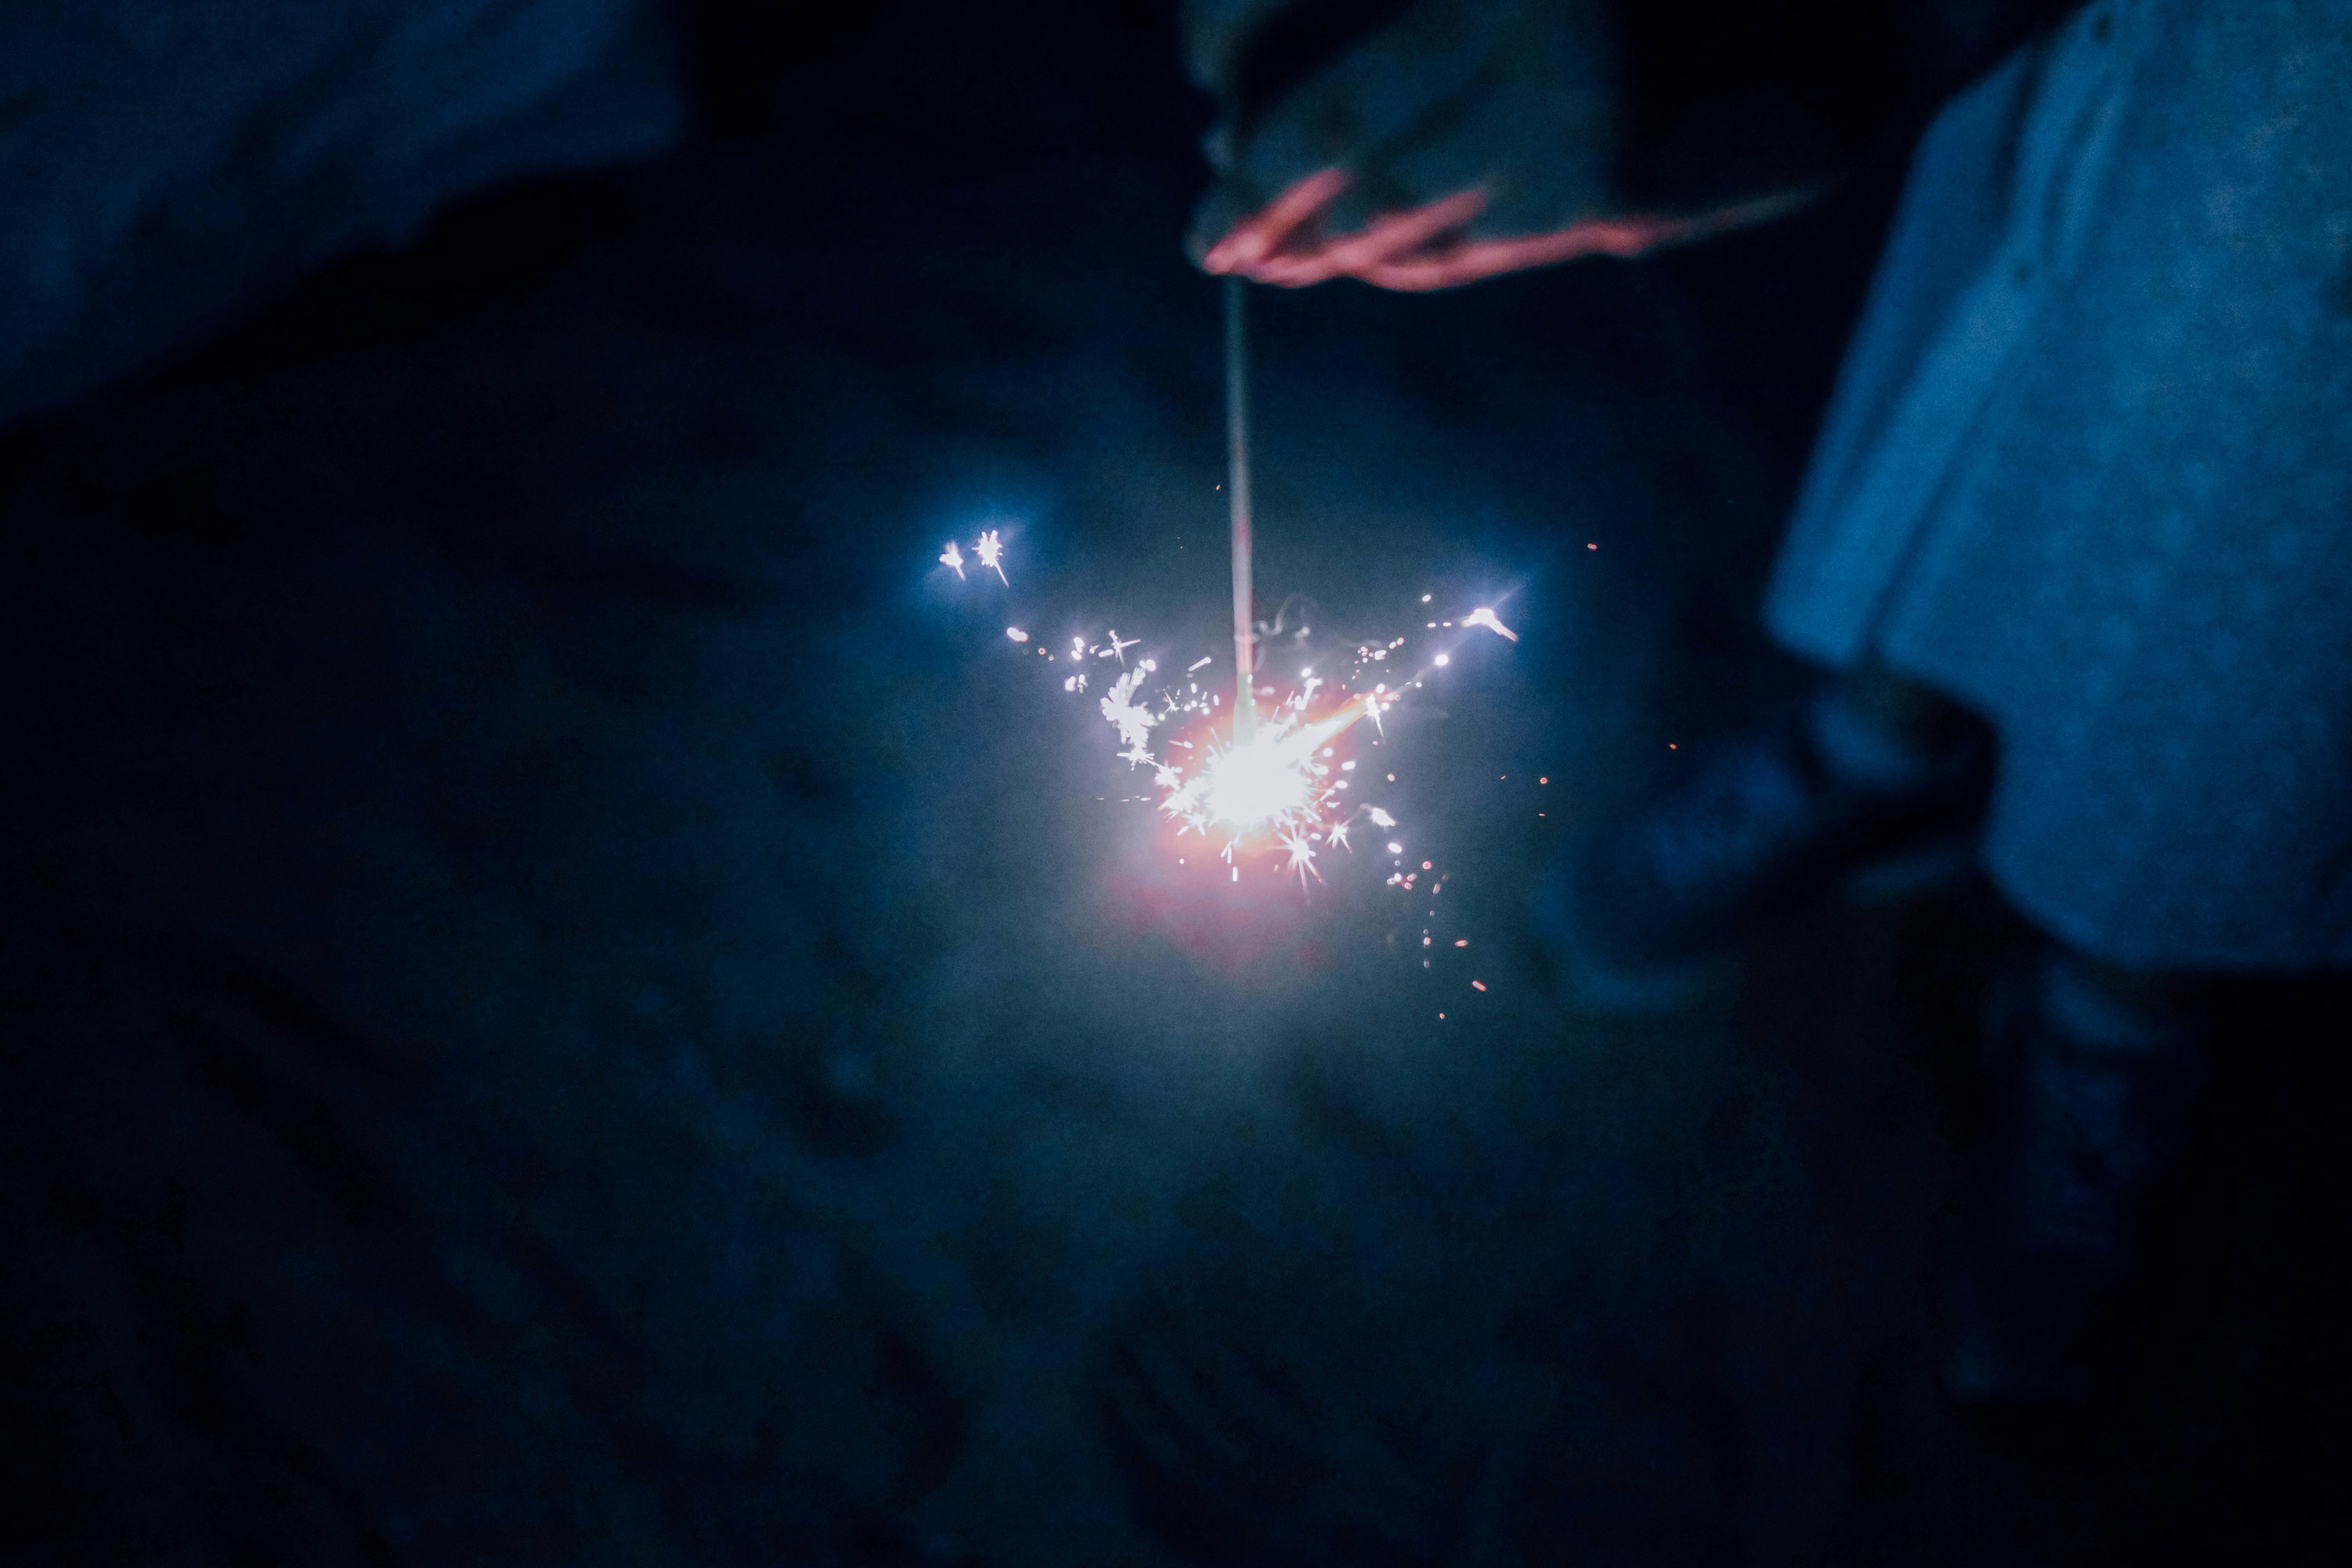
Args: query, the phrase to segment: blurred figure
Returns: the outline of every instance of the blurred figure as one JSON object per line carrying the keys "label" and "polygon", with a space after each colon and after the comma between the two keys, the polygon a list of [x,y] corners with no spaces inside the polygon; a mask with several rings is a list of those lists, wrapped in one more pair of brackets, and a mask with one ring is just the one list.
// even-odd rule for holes
{"label": "blurred figure", "polygon": [[[1192,71],[1222,107],[1208,149],[1218,175],[1192,239],[1206,268],[1291,286],[1350,276],[1388,289],[1435,289],[1588,254],[1631,255],[1781,213],[1938,100],[1832,404],[1764,608],[1772,636],[1824,671],[1808,703],[1702,752],[1680,780],[1592,833],[1553,875],[1537,916],[1567,986],[1591,1006],[1661,1006],[1697,992],[1760,916],[1872,866],[1968,848],[2046,939],[2041,959],[1985,1024],[2006,1095],[1995,1170],[1971,1226],[1948,1383],[1973,1407],[2079,1410],[2112,1381],[2155,1195],[2183,1161],[2218,977],[2352,965],[2352,5],[2344,0],[2100,0],[2062,15],[2019,5],[1633,6],[1590,0],[1192,0],[1186,36]],[[1880,79],[1829,99],[1738,88],[1856,68],[1874,59]]]}
{"label": "blurred figure", "polygon": [[408,244],[446,204],[495,184],[649,156],[676,137],[685,115],[673,24],[662,0],[273,0],[190,5],[165,0],[14,0],[0,11],[0,427],[61,403],[207,335],[320,265],[362,248]]}

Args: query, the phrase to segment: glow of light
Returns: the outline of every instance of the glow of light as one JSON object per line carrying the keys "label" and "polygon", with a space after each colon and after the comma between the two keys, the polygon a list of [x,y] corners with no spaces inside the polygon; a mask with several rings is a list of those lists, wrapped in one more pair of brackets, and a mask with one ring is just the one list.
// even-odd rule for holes
{"label": "glow of light", "polygon": [[1433,662],[1440,667],[1444,667],[1450,664],[1450,656],[1443,653],[1436,655]]}
{"label": "glow of light", "polygon": [[953,569],[960,580],[964,578],[964,561],[956,541],[949,541],[946,545],[945,552],[938,558],[941,563]]}
{"label": "glow of light", "polygon": [[1310,723],[1304,721],[1303,699],[1284,705],[1248,739],[1213,751],[1200,776],[1198,808],[1208,821],[1243,835],[1268,831],[1279,833],[1302,829],[1318,816],[1324,792],[1314,773],[1315,752],[1362,716],[1362,704],[1351,700],[1329,716]]}
{"label": "glow of light", "polygon": [[1513,643],[1519,640],[1517,633],[1500,622],[1493,609],[1482,606],[1475,609],[1460,623],[1464,627],[1483,626],[1494,631]]}
{"label": "glow of light", "polygon": [[1029,634],[1019,627],[1007,627],[1005,635],[1011,640],[1018,644],[1024,644],[1029,641]]}

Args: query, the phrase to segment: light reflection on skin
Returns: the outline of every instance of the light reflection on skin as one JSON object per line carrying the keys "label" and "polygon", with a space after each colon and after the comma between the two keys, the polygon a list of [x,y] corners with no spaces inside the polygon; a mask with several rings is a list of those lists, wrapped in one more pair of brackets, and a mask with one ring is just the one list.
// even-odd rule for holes
{"label": "light reflection on skin", "polygon": [[1490,238],[1468,237],[1458,231],[1486,208],[1486,194],[1476,189],[1457,192],[1421,206],[1379,216],[1360,231],[1328,237],[1318,231],[1318,219],[1353,183],[1346,170],[1332,166],[1304,177],[1222,237],[1202,260],[1205,270],[1286,287],[1303,287],[1344,276],[1402,291],[1425,291],[1455,287],[1510,272],[1597,254],[1628,258],[1664,245],[1683,243],[1781,216],[1811,199],[1811,190],[1781,192],[1687,217],[1634,215],[1591,218],[1549,233]]}

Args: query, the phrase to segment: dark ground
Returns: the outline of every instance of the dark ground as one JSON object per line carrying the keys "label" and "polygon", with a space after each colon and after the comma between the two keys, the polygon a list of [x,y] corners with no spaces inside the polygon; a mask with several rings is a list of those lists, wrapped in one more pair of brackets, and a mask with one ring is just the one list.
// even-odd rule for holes
{"label": "dark ground", "polygon": [[[2250,1002],[2233,1026],[2194,1242],[2168,1273],[2164,1356],[2108,1423],[2059,1449],[1972,1432],[1940,1400],[1941,1245],[1976,1124],[1968,1014],[2011,932],[1984,894],[1798,916],[1759,942],[1737,1000],[1636,1026],[1562,1015],[1519,940],[1521,900],[1564,833],[1792,677],[1753,637],[1751,605],[1893,190],[1889,174],[1775,230],[1639,267],[1599,263],[1426,300],[1336,289],[1261,300],[1261,603],[1300,595],[1353,637],[1506,595],[1519,645],[1481,637],[1392,726],[1403,831],[1452,879],[1429,904],[1382,886],[1370,857],[1227,926],[1154,912],[1108,729],[1001,630],[1143,634],[1162,660],[1214,650],[1223,569],[1215,289],[1179,256],[1201,120],[1155,11],[1074,6],[1014,24],[913,4],[803,39],[775,114],[649,171],[501,196],[453,217],[420,254],[348,265],[182,365],[0,445],[6,900],[0,949],[1,1557],[11,1563],[1169,1563],[1174,1550],[1247,1563],[2341,1562],[2352,1351],[2335,1274],[2352,1197],[2339,996]],[[1011,587],[935,571],[940,540],[1004,522]]]}

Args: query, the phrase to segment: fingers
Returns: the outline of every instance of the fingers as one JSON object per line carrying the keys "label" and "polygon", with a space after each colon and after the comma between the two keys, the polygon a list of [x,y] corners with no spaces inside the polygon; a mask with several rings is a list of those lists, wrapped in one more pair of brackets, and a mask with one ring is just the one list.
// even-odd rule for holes
{"label": "fingers", "polygon": [[1782,216],[1812,199],[1811,188],[1786,191],[1688,217],[1631,215],[1585,219],[1554,231],[1533,235],[1470,238],[1457,233],[1486,206],[1483,190],[1464,190],[1421,206],[1378,216],[1354,233],[1323,237],[1314,232],[1315,223],[1351,184],[1346,171],[1329,167],[1296,183],[1274,202],[1237,225],[1208,252],[1202,265],[1212,273],[1234,273],[1263,283],[1298,288],[1346,276],[1396,291],[1430,291],[1457,287],[1504,274],[1595,255],[1627,258]]}
{"label": "fingers", "polygon": [[1717,221],[1641,216],[1586,220],[1550,233],[1495,238],[1463,238],[1454,233],[1483,209],[1484,193],[1469,190],[1402,213],[1383,215],[1355,234],[1288,245],[1345,185],[1318,188],[1314,204],[1289,201],[1311,183],[1303,181],[1282,199],[1235,227],[1210,251],[1202,265],[1212,273],[1233,273],[1264,283],[1299,288],[1347,276],[1395,291],[1430,291],[1457,287],[1504,274],[1598,254],[1628,258],[1726,226]]}
{"label": "fingers", "polygon": [[1486,196],[1478,190],[1461,191],[1420,207],[1378,216],[1358,232],[1326,237],[1311,235],[1313,224],[1348,187],[1349,178],[1343,171],[1331,168],[1299,182],[1265,208],[1233,227],[1203,258],[1202,267],[1213,273],[1235,273],[1256,281],[1297,288],[1343,276],[1363,277],[1425,247],[1474,218],[1485,207]]}
{"label": "fingers", "polygon": [[1547,234],[1439,243],[1419,252],[1399,254],[1350,274],[1376,286],[1402,291],[1428,291],[1456,287],[1507,273],[1594,255],[1631,258],[1664,246],[1685,243],[1781,216],[1808,204],[1820,192],[1816,186],[1780,192],[1692,216],[1675,218],[1640,215],[1586,220]]}
{"label": "fingers", "polygon": [[1426,247],[1471,220],[1486,204],[1483,191],[1461,191],[1423,206],[1378,217],[1354,235],[1335,237],[1309,249],[1280,250],[1262,259],[1248,274],[1256,280],[1289,287],[1302,287],[1344,276],[1362,278]]}
{"label": "fingers", "polygon": [[1401,291],[1428,291],[1456,287],[1507,273],[1594,255],[1629,258],[1684,237],[1690,225],[1681,220],[1633,217],[1580,222],[1553,233],[1490,239],[1473,239],[1390,258],[1352,274],[1375,286]]}
{"label": "fingers", "polygon": [[1280,249],[1347,189],[1351,177],[1341,168],[1327,166],[1296,182],[1267,205],[1241,221],[1208,249],[1201,263],[1204,269],[1213,274],[1235,272],[1253,277],[1256,267]]}

